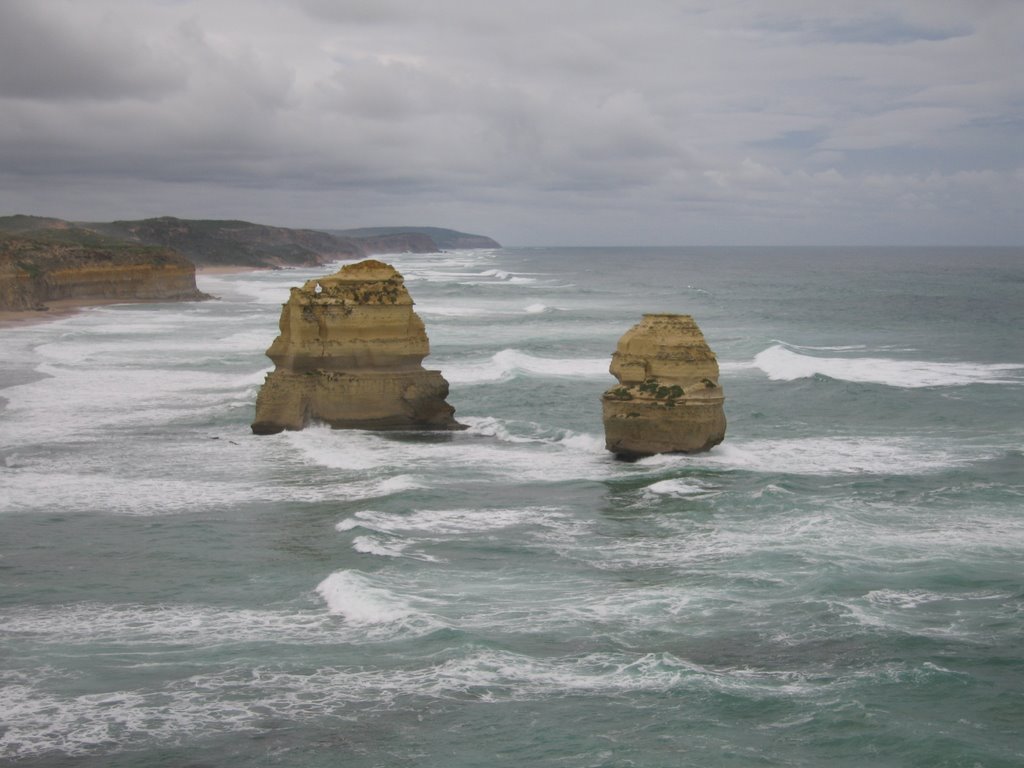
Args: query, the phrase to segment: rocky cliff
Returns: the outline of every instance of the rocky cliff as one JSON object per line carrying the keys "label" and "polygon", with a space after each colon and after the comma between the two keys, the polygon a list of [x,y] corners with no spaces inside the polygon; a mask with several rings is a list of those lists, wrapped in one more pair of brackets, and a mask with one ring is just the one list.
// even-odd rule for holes
{"label": "rocky cliff", "polygon": [[280,317],[280,333],[266,353],[276,365],[259,391],[252,431],[257,434],[271,434],[286,430],[300,430],[315,419],[337,428],[385,429],[460,429],[451,406],[446,403],[449,387],[439,371],[424,370],[422,361],[430,351],[423,320],[413,311],[413,303],[401,275],[391,266],[372,259],[345,266],[336,274],[308,281],[302,287],[292,288]]}
{"label": "rocky cliff", "polygon": [[134,301],[195,300],[209,297],[197,290],[195,279],[195,267],[188,259],[167,249],[130,245],[109,241],[92,233],[62,227],[54,233],[44,232],[34,236],[0,234],[0,310],[45,309],[47,301],[72,300],[81,302],[117,300]]}
{"label": "rocky cliff", "polygon": [[107,235],[135,242],[171,247],[185,255],[197,264],[263,267],[290,266],[314,266],[337,260],[359,258],[375,254],[409,252],[428,253],[437,251],[438,247],[428,236],[414,233],[402,233],[362,238],[340,237],[323,231],[277,227],[232,220],[189,220],[169,217],[151,219],[88,224],[90,228]]}
{"label": "rocky cliff", "polygon": [[725,434],[724,395],[718,381],[719,371],[717,360],[696,323],[690,315],[662,314],[644,314],[642,321],[622,336],[612,357],[610,371],[621,383],[604,393],[602,400],[607,449],[620,458],[630,460],[659,453],[706,451],[721,442]]}
{"label": "rocky cliff", "polygon": [[[465,249],[498,248],[502,246],[490,237],[437,227],[373,227],[343,230],[327,230],[333,234],[341,236],[359,238],[370,238],[384,235],[389,236],[415,234],[428,237],[435,243],[437,248],[446,249]],[[380,254],[393,251],[379,251]]]}
{"label": "rocky cliff", "polygon": [[90,233],[95,237],[143,245],[151,245],[175,249],[198,265],[256,267],[315,266],[338,260],[348,260],[393,253],[433,253],[445,248],[500,247],[490,238],[440,228],[424,227],[388,227],[340,231],[283,228],[236,220],[192,220],[166,216],[148,219],[107,222],[77,223],[46,217],[16,215],[0,217],[0,230],[11,233],[72,231]]}

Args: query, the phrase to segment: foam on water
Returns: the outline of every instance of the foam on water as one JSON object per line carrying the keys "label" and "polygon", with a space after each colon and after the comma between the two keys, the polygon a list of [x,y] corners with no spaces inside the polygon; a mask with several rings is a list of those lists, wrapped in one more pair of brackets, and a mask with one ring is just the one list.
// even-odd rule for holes
{"label": "foam on water", "polygon": [[344,618],[347,624],[365,630],[369,639],[384,640],[400,636],[421,635],[443,627],[443,623],[426,611],[431,601],[421,596],[414,598],[401,596],[369,575],[349,570],[340,570],[331,574],[318,584],[315,591],[325,602],[329,613]]}
{"label": "foam on water", "polygon": [[426,318],[437,317],[470,318],[468,317],[480,318],[500,314],[492,308],[469,306],[453,306],[449,305],[439,306],[430,306],[418,305],[416,310],[418,314]]}
{"label": "foam on water", "polygon": [[388,537],[374,536],[356,536],[352,542],[352,549],[358,553],[390,558],[397,558],[401,557],[428,562],[440,562],[439,558],[416,551],[411,552],[406,551],[416,543],[410,540],[392,536]]}
{"label": "foam on water", "polygon": [[116,752],[156,740],[166,746],[192,742],[202,735],[262,730],[268,718],[300,723],[337,719],[340,728],[351,729],[356,716],[399,709],[424,702],[497,702],[526,701],[565,695],[611,695],[632,692],[707,694],[722,691],[756,700],[768,697],[813,696],[820,688],[795,674],[719,669],[696,664],[668,653],[592,654],[541,659],[499,650],[484,650],[432,665],[407,668],[367,667],[328,667],[300,671],[242,664],[170,681],[149,691],[118,690],[64,697],[41,689],[36,680],[48,677],[43,670],[0,686],[0,707],[5,713],[6,729],[0,737],[0,756],[16,759],[55,753],[78,756]]}
{"label": "foam on water", "polygon": [[518,508],[442,509],[415,510],[404,514],[385,513],[368,510],[362,510],[336,524],[336,530],[343,532],[359,528],[384,533],[426,534],[443,537],[488,532],[515,526],[525,527],[564,528],[568,526],[578,530],[578,524],[558,508],[540,507]]}
{"label": "foam on water", "polygon": [[887,589],[870,591],[861,598],[836,600],[832,603],[835,608],[862,627],[928,637],[954,638],[984,643],[990,630],[986,622],[977,620],[982,609],[970,603],[986,603],[993,614],[1003,608],[1014,596],[1006,593],[969,591],[943,594],[930,591],[913,589],[904,591]]}
{"label": "foam on water", "polygon": [[[337,642],[337,625],[320,610],[278,609],[233,609],[187,604],[110,604],[82,602],[49,607],[25,607],[6,611],[0,636],[9,632],[8,639],[31,638],[33,643],[70,645],[115,644],[129,645],[142,653],[152,651],[151,646],[174,646],[185,645],[204,647],[259,642],[318,644]],[[348,639],[359,639],[355,634]]]}
{"label": "foam on water", "polygon": [[254,402],[256,391],[265,376],[265,370],[243,373],[183,370],[69,367],[44,364],[37,368],[47,378],[3,390],[8,403],[5,416],[9,439],[32,441],[66,438],[70,435],[133,425],[159,425],[182,419],[195,420],[206,408],[213,412],[222,412],[225,405],[239,401]]}
{"label": "foam on water", "polygon": [[640,461],[648,466],[678,465],[776,474],[829,475],[869,474],[874,475],[912,475],[930,473],[968,464],[987,457],[986,452],[928,439],[864,437],[812,437],[765,440],[728,440],[705,454],[654,456]]}
{"label": "foam on water", "polygon": [[1024,384],[1024,364],[987,364],[966,362],[952,363],[872,357],[819,357],[800,354],[782,345],[775,345],[755,355],[754,364],[773,380],[789,381],[820,375],[839,380],[861,383],[873,383],[903,388],[966,386],[972,384]]}
{"label": "foam on water", "polygon": [[484,360],[476,362],[454,363],[446,365],[443,372],[445,377],[450,383],[464,385],[490,383],[509,380],[520,375],[543,377],[609,377],[608,368],[609,358],[548,358],[535,356],[515,349],[505,349]]}
{"label": "foam on water", "polygon": [[[597,420],[567,384],[521,379],[607,377],[608,359],[562,358],[562,350],[610,350],[635,313],[635,288],[602,269],[601,254],[558,253],[558,282],[579,275],[580,292],[569,295],[530,270],[538,255],[398,255],[421,309],[440,318],[430,337],[441,356],[462,356],[451,381],[500,385],[470,390],[459,416],[471,428],[458,433],[379,433],[321,428],[256,438],[249,431],[253,402],[287,288],[327,269],[217,277],[226,299],[189,307],[106,309],[6,334],[1,356],[22,383],[39,363],[48,378],[3,391],[0,509],[19,540],[39,547],[10,557],[0,635],[9,663],[0,666],[0,762],[124,762],[182,758],[239,764],[258,752],[291,766],[310,754],[294,744],[365,749],[353,761],[472,764],[446,753],[453,744],[470,753],[505,724],[510,754],[573,765],[630,761],[652,764],[700,745],[740,760],[856,765],[865,725],[912,763],[933,764],[936,754],[870,714],[885,710],[942,735],[937,747],[986,763],[1013,762],[985,745],[1013,738],[1014,632],[1020,626],[1019,553],[1024,547],[1018,426],[971,428],[971,407],[1012,412],[1014,387],[963,388],[946,419],[934,419],[935,396],[877,388],[871,402],[907,409],[897,426],[843,421],[813,404],[795,415],[777,402],[779,427],[749,418],[764,390],[751,377],[800,378],[804,375],[867,376],[896,388],[1022,381],[1013,328],[996,334],[1003,307],[952,341],[928,335],[928,318],[906,320],[922,353],[884,344],[885,317],[863,334],[877,344],[811,348],[771,342],[788,354],[753,357],[750,340],[797,331],[764,327],[773,285],[746,288],[708,259],[693,277],[651,267],[652,300],[683,295],[668,279],[700,280],[715,296],[710,306],[735,343],[721,369],[746,381],[734,390],[732,434],[709,454],[616,462],[592,431]],[[258,536],[288,563],[193,557],[217,515],[209,552]],[[81,552],[62,525],[77,511],[178,515],[151,522],[97,519]],[[59,574],[94,552],[137,552],[112,571],[91,560],[67,572],[85,601],[56,605]],[[858,340],[839,309],[817,333]],[[178,562],[196,563],[173,594],[159,577]],[[569,400],[529,411],[524,392],[542,389]],[[534,722],[576,724],[541,745]],[[929,363],[926,359],[976,355],[1006,365]],[[598,738],[624,751],[585,752]],[[150,594],[171,595],[181,603],[146,603]],[[298,580],[267,585],[284,568]],[[611,319],[591,321],[599,304]],[[426,741],[441,755],[421,756]]]}
{"label": "foam on water", "polygon": [[470,428],[464,432],[445,433],[432,440],[406,441],[386,433],[352,430],[332,430],[326,427],[315,427],[270,438],[286,441],[307,464],[362,474],[351,479],[358,483],[365,483],[365,474],[412,473],[419,485],[428,477],[432,488],[452,480],[449,475],[437,472],[437,466],[460,467],[460,480],[495,478],[540,482],[607,477],[624,470],[603,448],[603,441],[596,436],[564,430],[548,430],[543,434],[513,435],[501,420],[463,418]]}
{"label": "foam on water", "polygon": [[666,496],[679,498],[709,493],[712,490],[698,484],[676,479],[669,479],[656,482],[646,487],[643,492],[646,496]]}

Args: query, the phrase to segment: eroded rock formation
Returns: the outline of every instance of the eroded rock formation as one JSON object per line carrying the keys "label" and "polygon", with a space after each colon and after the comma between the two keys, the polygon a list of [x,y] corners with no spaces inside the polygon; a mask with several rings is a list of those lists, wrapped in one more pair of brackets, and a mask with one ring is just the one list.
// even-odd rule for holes
{"label": "eroded rock formation", "polygon": [[257,399],[253,432],[260,435],[300,429],[317,419],[337,428],[383,429],[461,429],[454,419],[454,409],[445,401],[450,387],[439,371],[424,370],[422,363],[430,348],[422,319],[413,311],[413,303],[401,275],[391,266],[372,259],[345,266],[334,275],[308,281],[300,288],[293,288],[280,317],[280,333],[266,353],[277,366],[266,378]]}
{"label": "eroded rock formation", "polygon": [[195,300],[211,298],[196,288],[194,264],[171,249],[130,245],[86,238],[80,242],[75,231],[65,233],[66,242],[15,235],[0,234],[0,310],[46,309],[47,302],[62,300],[84,304],[101,301],[164,301]]}
{"label": "eroded rock formation", "polygon": [[723,406],[724,394],[718,382],[719,372],[717,360],[692,316],[671,314],[644,314],[643,320],[622,336],[612,357],[610,371],[621,383],[604,393],[602,400],[607,449],[620,458],[629,460],[660,453],[705,451],[724,440],[726,422]]}

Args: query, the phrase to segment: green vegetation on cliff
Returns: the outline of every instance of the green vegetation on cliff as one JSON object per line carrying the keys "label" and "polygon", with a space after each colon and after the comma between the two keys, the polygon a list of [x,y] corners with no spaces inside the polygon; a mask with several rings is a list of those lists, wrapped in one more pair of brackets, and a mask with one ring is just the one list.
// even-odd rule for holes
{"label": "green vegetation on cliff", "polygon": [[236,220],[196,220],[167,217],[107,222],[70,222],[55,218],[16,215],[0,217],[0,232],[20,234],[51,242],[87,243],[109,245],[118,242],[170,248],[188,257],[194,264],[257,267],[314,266],[333,261],[404,252],[429,253],[445,248],[500,247],[490,238],[440,228],[424,227],[388,227],[341,231],[283,228]]}
{"label": "green vegetation on cliff", "polygon": [[363,228],[336,230],[325,230],[332,234],[342,236],[358,238],[374,237],[414,233],[429,236],[440,249],[501,248],[500,244],[491,238],[486,236],[462,232],[455,230],[436,227],[371,227]]}

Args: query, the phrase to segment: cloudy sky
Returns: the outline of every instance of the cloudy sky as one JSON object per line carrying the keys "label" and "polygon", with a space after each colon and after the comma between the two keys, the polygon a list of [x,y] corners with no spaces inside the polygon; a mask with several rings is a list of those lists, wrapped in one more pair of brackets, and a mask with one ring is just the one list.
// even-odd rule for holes
{"label": "cloudy sky", "polygon": [[0,213],[36,213],[87,221],[155,216],[238,218],[288,226],[341,227],[405,224],[445,226],[492,235],[506,244],[1024,244],[1024,0],[267,0],[0,0]]}

